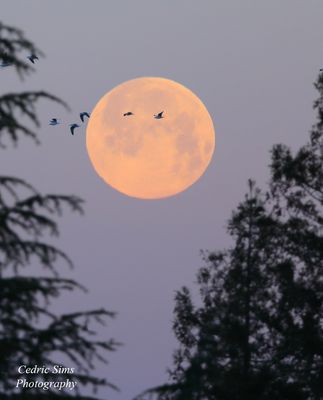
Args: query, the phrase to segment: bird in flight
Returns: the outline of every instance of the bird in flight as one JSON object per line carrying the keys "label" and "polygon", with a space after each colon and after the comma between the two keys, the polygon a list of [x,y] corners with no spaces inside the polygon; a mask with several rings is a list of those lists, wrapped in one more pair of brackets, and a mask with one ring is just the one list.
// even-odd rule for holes
{"label": "bird in flight", "polygon": [[75,123],[71,124],[70,125],[70,130],[72,135],[74,135],[74,130],[79,127],[79,125]]}
{"label": "bird in flight", "polygon": [[154,115],[155,120],[156,119],[160,119],[164,118],[163,115],[164,111],[163,111],[159,113]]}
{"label": "bird in flight", "polygon": [[59,122],[57,118],[52,118],[49,123],[49,125],[54,126],[59,124]]}
{"label": "bird in flight", "polygon": [[135,115],[131,112],[127,112],[122,115],[124,116],[128,116]]}
{"label": "bird in flight", "polygon": [[90,118],[90,114],[87,112],[81,112],[80,114],[80,118],[83,124],[84,120],[85,117]]}
{"label": "bird in flight", "polygon": [[27,57],[33,64],[35,64],[35,60],[39,60],[39,59],[35,54],[31,54],[31,55]]}

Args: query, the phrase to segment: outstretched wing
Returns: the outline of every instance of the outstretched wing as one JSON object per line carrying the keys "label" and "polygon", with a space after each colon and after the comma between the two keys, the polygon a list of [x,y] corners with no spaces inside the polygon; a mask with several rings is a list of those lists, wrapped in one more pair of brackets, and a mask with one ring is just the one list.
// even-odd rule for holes
{"label": "outstretched wing", "polygon": [[83,113],[80,113],[80,118],[83,123],[84,121],[84,117],[86,117],[90,118],[90,117],[89,113],[85,112],[81,112]]}
{"label": "outstretched wing", "polygon": [[31,54],[31,55],[27,57],[33,64],[35,64],[35,60],[39,60],[39,59],[35,54]]}

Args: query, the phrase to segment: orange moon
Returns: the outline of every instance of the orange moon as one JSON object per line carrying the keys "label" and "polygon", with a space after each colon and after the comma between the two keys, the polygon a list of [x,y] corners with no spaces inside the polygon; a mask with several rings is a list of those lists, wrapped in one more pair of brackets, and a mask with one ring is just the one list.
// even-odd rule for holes
{"label": "orange moon", "polygon": [[[202,176],[211,160],[215,146],[215,134],[212,120],[205,106],[193,92],[175,81],[158,77],[142,77],[125,82],[115,87],[100,99],[92,113],[87,127],[86,144],[89,156],[95,170],[104,181],[120,192],[129,196],[142,199],[157,199],[169,197],[182,192],[193,184]],[[163,118],[155,120],[154,115],[164,111]],[[132,111],[133,115],[123,116],[128,112]]]}

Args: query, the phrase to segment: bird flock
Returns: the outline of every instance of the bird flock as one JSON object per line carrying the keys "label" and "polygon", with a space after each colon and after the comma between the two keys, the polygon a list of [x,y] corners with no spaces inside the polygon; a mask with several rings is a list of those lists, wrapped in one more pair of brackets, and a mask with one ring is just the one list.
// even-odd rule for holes
{"label": "bird flock", "polygon": [[[2,58],[2,60],[0,64],[0,68],[5,68],[13,65],[13,63],[9,61],[8,62],[8,58],[5,53],[1,58]],[[40,60],[39,59],[37,55],[32,53],[26,57],[32,64],[35,64],[36,60]],[[90,114],[88,112],[84,111],[79,114],[80,118],[83,124],[85,122],[85,118],[90,118]],[[55,117],[50,119],[49,124],[51,126],[56,126],[62,123],[60,121],[59,119]],[[80,127],[80,125],[76,123],[71,123],[73,124],[69,124],[70,131],[73,136],[76,129]],[[156,119],[160,119],[164,118],[164,111],[162,111],[152,116]],[[124,117],[129,117],[135,115],[133,112],[129,111],[123,114]],[[323,68],[319,70],[323,72]]]}
{"label": "bird flock", "polygon": [[[90,118],[90,114],[89,113],[84,111],[79,114],[79,116],[83,124],[85,121],[85,117]],[[75,129],[80,127],[81,126],[76,123],[73,123],[69,125],[71,134],[74,135],[74,133]],[[60,123],[59,119],[55,118],[53,118],[49,121],[49,125],[54,126],[59,125]],[[160,119],[164,118],[163,113],[164,115],[164,111],[162,111],[157,114],[154,115],[155,120],[156,119]],[[129,111],[125,113],[122,115],[125,117],[133,116],[134,114],[133,112]]]}
{"label": "bird flock", "polygon": [[[79,114],[79,116],[83,124],[85,121],[85,117],[90,118],[90,114],[89,113],[84,111]],[[69,125],[71,134],[74,135],[74,133],[75,129],[80,127],[80,125],[76,123],[73,123]],[[58,125],[60,124],[60,120],[56,118],[52,118],[49,122],[49,125],[54,126]],[[164,115],[164,111],[162,111],[152,116],[156,119],[160,119],[164,118],[163,113]],[[133,112],[129,111],[125,113],[122,115],[125,117],[127,117],[135,115]]]}
{"label": "bird flock", "polygon": [[[5,68],[13,65],[13,63],[9,61],[8,60],[8,56],[5,54],[1,56],[2,60],[0,64],[0,68]],[[36,60],[40,60],[39,59],[37,55],[32,53],[26,57],[32,64],[35,64]],[[83,124],[85,121],[85,117],[90,118],[90,114],[89,113],[84,111],[79,114],[79,116]],[[56,126],[60,124],[61,123],[59,119],[57,118],[52,118],[49,122],[50,127],[51,126]],[[69,125],[71,134],[74,135],[74,133],[75,129],[81,127],[77,123],[73,123]]]}
{"label": "bird flock", "polygon": [[[83,124],[85,121],[85,117],[90,118],[90,114],[89,113],[84,111],[79,114],[79,116]],[[57,118],[53,118],[49,121],[49,125],[52,126],[56,126],[60,124],[61,123],[59,119]],[[74,133],[75,129],[80,127],[80,125],[76,123],[71,123],[73,124],[69,124],[71,134],[74,135]]]}
{"label": "bird flock", "polygon": [[[13,65],[13,63],[8,61],[6,55],[2,55],[2,60],[0,64],[0,68],[5,68]],[[84,111],[79,114],[79,116],[83,124],[85,121],[85,117],[90,118],[90,114],[89,113]],[[32,53],[33,54],[28,55],[27,58],[34,65],[36,60],[39,60],[38,56]],[[50,127],[51,126],[56,126],[60,124],[60,120],[57,118],[52,118],[49,122]],[[69,124],[71,134],[74,135],[75,128],[76,129],[80,127],[80,125],[76,123],[71,123],[73,124]],[[152,116],[156,119],[160,119],[164,118],[163,113],[164,115],[164,111],[162,111]],[[129,111],[123,114],[124,117],[128,117],[136,115],[133,112]],[[320,68],[318,71],[323,72],[323,68]]]}

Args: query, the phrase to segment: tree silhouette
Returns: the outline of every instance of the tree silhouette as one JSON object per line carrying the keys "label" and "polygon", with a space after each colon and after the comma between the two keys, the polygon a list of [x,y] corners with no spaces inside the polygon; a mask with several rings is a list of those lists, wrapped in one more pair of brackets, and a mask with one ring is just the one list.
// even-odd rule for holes
{"label": "tree silhouette", "polygon": [[[0,399],[34,399],[69,398],[75,396],[81,399],[91,399],[81,395],[82,387],[89,385],[95,390],[101,386],[116,387],[108,381],[94,376],[92,372],[97,360],[106,362],[106,352],[115,350],[118,344],[113,340],[100,340],[96,338],[95,323],[105,324],[107,318],[113,317],[114,313],[101,309],[68,313],[58,315],[50,309],[51,302],[65,291],[86,290],[73,279],[63,279],[58,272],[58,267],[63,263],[72,266],[72,261],[65,253],[45,238],[59,235],[58,219],[66,208],[74,212],[82,213],[82,200],[76,196],[56,195],[52,194],[42,195],[32,185],[16,177],[0,176],[0,368]],[[26,124],[32,122],[37,129],[39,125],[36,108],[37,100],[46,99],[57,102],[67,107],[62,100],[44,91],[3,94],[0,98],[0,144],[3,148],[7,142],[16,145],[21,137],[28,137],[38,143],[37,132]],[[0,61],[15,69],[22,80],[34,69],[22,56],[23,52],[42,54],[25,36],[21,30],[0,23]],[[75,392],[54,389],[44,390],[40,388],[16,388],[17,378],[29,381],[60,381],[68,378],[78,382]],[[67,371],[47,376],[41,373],[31,375],[18,373],[19,365],[52,367],[56,365],[74,368],[74,372]],[[48,273],[41,273],[37,276],[28,276],[28,268],[31,264],[41,267]]]}
{"label": "tree silhouette", "polygon": [[297,398],[294,386],[280,381],[276,363],[276,343],[279,332],[271,327],[271,320],[276,294],[274,290],[276,279],[273,269],[279,256],[277,249],[279,239],[276,223],[265,207],[265,197],[255,186],[254,182],[249,181],[249,191],[244,200],[233,214],[228,224],[228,231],[234,240],[234,246],[229,250],[217,252],[203,252],[205,266],[199,269],[197,276],[201,305],[197,307],[193,303],[191,291],[186,286],[177,292],[175,299],[175,315],[173,327],[175,335],[179,343],[179,347],[174,354],[174,365],[170,372],[170,378],[176,383],[162,386],[146,393],[152,395],[157,394],[160,399],[193,400],[278,399]]}
{"label": "tree silhouette", "polygon": [[319,92],[319,98],[314,102],[314,107],[318,112],[318,119],[310,134],[310,140],[293,155],[290,149],[283,145],[278,145],[273,148],[271,169],[272,173],[271,191],[273,203],[280,215],[280,223],[284,239],[281,243],[281,247],[288,257],[288,261],[284,266],[279,283],[281,297],[278,305],[280,318],[284,323],[275,322],[280,325],[282,339],[279,352],[286,378],[294,382],[298,382],[301,387],[301,391],[305,399],[322,399],[323,393],[323,239],[323,74],[320,74],[315,86]]}
{"label": "tree silhouette", "polygon": [[271,181],[268,191],[263,194],[249,181],[249,193],[233,214],[228,224],[228,231],[235,244],[228,250],[202,254],[206,265],[199,269],[197,276],[200,299],[197,306],[189,289],[185,287],[176,293],[173,329],[179,345],[173,356],[173,366],[169,371],[171,383],[146,391],[136,398],[157,398],[163,400],[205,400],[280,399],[318,400],[323,398],[323,177],[323,73],[315,85],[320,95],[313,107],[318,110],[318,121],[312,129],[309,142],[294,155],[287,146],[277,145],[272,148]]}

